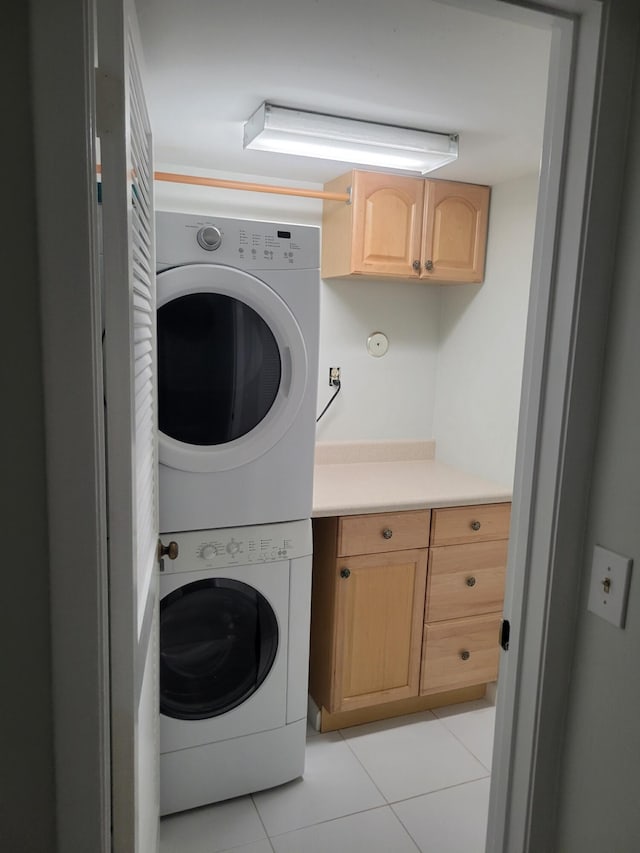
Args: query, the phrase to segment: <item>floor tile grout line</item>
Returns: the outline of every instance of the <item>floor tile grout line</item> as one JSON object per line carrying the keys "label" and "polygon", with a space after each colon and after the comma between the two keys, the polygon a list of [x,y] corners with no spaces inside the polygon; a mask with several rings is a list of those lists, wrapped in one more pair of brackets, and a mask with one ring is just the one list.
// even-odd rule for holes
{"label": "floor tile grout line", "polygon": [[392,807],[389,803],[389,808],[391,812],[400,825],[406,833],[409,838],[416,848],[419,853],[423,853],[422,849],[415,839],[412,834]]}
{"label": "floor tile grout line", "polygon": [[427,853],[418,843],[408,828],[404,823],[399,815],[395,811],[390,805],[392,811],[401,825],[405,830],[420,853]]}
{"label": "floor tile grout line", "polygon": [[402,819],[397,813],[393,805],[400,805],[406,802],[443,791],[462,787],[469,784],[480,781],[486,778],[491,778],[490,777],[481,777],[478,779],[471,780],[442,788],[423,794],[403,799],[389,805],[392,811],[395,815],[420,852],[421,853],[429,853],[429,851],[425,850],[419,845]]}
{"label": "floor tile grout line", "polygon": [[336,730],[335,732],[319,733],[321,735],[339,734],[342,742],[348,747],[350,753],[355,759],[383,800],[382,804],[363,809],[358,809],[354,811],[325,820],[315,821],[310,824],[283,832],[269,835],[267,828],[263,821],[254,799],[253,794],[250,795],[259,817],[262,825],[269,839],[278,837],[293,832],[298,831],[353,815],[375,810],[381,808],[390,808],[390,803],[375,782],[369,773],[343,736],[341,730]]}
{"label": "floor tile grout line", "polygon": [[[450,728],[443,723],[448,731],[469,753],[469,754],[485,768],[490,775],[491,772],[491,767],[487,767],[484,761],[482,761],[464,741]],[[494,735],[495,733],[495,721],[494,723]],[[492,749],[493,747],[493,739],[492,741]]]}
{"label": "floor tile grout line", "polygon": [[384,809],[388,809],[398,821],[418,850],[423,852],[418,843],[393,807],[423,797],[458,788],[481,781],[491,777],[487,775],[457,783],[397,800],[387,801],[381,805],[358,810],[324,820],[315,821],[309,824],[269,835],[267,832],[267,838],[273,850],[272,839],[280,838],[287,835],[331,823],[365,813]]}
{"label": "floor tile grout line", "polygon": [[360,766],[385,802],[385,804],[390,805],[389,801],[383,792],[376,783],[366,767],[360,759],[355,751],[351,747],[348,740],[344,736],[339,728],[338,732],[343,741]]}
{"label": "floor tile grout line", "polygon": [[[489,775],[491,772],[491,767],[488,767],[473,751],[456,733],[456,732],[447,725],[445,721],[450,715],[439,717],[434,712],[434,715],[442,725],[446,728],[447,732],[453,736],[467,752],[487,770]],[[462,711],[459,713],[473,713],[476,711],[484,710],[484,708],[475,708],[467,711]],[[492,747],[494,742],[495,732],[495,717],[494,717],[492,737]],[[487,706],[491,708],[496,706]],[[477,702],[481,700],[473,700]]]}
{"label": "floor tile grout line", "polygon": [[[381,795],[387,804],[390,805],[395,802],[401,802],[405,800],[391,801],[379,787],[355,751],[350,745],[348,739],[344,737],[342,729],[337,729],[338,733],[369,778]],[[442,719],[436,716],[430,708],[426,711],[444,727],[447,732],[471,755],[473,759],[479,763],[482,768],[486,770],[486,775],[491,776],[491,769],[486,767],[486,765],[471,751],[467,745],[462,742],[448,726],[444,723]],[[445,790],[449,788],[456,787],[456,785],[451,785],[431,791],[419,794],[403,799],[410,799],[440,790]],[[486,776],[482,776],[466,781],[476,781],[481,778],[486,778]],[[464,782],[456,784],[466,784]],[[371,725],[367,723],[362,725]]]}
{"label": "floor tile grout line", "polygon": [[491,778],[490,774],[485,775],[459,782],[429,791],[407,797],[389,802],[388,804],[392,809],[395,806],[430,795],[463,787],[463,786],[476,783]]}
{"label": "floor tile grout line", "polygon": [[250,798],[266,837],[273,852],[275,853],[275,849],[273,845],[265,824],[263,820],[254,798],[254,793],[249,794]]}
{"label": "floor tile grout line", "polygon": [[[393,810],[390,803],[386,802],[384,804],[359,810],[324,820],[316,821],[307,825],[289,830],[269,836],[269,840],[283,837],[283,836],[331,823],[348,818],[353,816],[384,809],[388,810],[396,819],[400,820]],[[405,830],[407,829],[401,824]]]}

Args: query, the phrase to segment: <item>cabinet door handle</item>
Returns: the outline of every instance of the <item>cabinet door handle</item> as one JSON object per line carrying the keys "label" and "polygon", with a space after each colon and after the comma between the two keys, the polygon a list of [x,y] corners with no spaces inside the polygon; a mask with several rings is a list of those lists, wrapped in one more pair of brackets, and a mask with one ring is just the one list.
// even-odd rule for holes
{"label": "cabinet door handle", "polygon": [[481,521],[473,520],[470,525],[472,530],[476,531],[480,529],[481,525]]}
{"label": "cabinet door handle", "polygon": [[417,271],[419,271],[420,267],[420,261],[418,260],[414,260],[412,264],[413,269]]}
{"label": "cabinet door handle", "polygon": [[474,587],[476,583],[476,578],[472,576],[471,576],[466,579],[466,585],[469,587]]}
{"label": "cabinet door handle", "polygon": [[349,568],[345,567],[341,569],[340,574],[341,578],[345,579],[349,578],[351,573]]}
{"label": "cabinet door handle", "polygon": [[387,540],[391,539],[393,534],[393,531],[389,528],[385,528],[382,532],[383,537]]}
{"label": "cabinet door handle", "polygon": [[460,654],[460,658],[464,661],[465,661],[469,660],[471,655],[469,651],[467,650],[463,650]]}
{"label": "cabinet door handle", "polygon": [[428,259],[425,263],[425,270],[430,271],[428,272],[433,271],[433,261]]}

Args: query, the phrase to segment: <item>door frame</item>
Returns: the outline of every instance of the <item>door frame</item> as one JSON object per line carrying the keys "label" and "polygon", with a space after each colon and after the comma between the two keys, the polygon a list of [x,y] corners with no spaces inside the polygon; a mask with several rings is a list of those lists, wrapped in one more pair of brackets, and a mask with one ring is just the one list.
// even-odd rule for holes
{"label": "door frame", "polygon": [[[512,623],[509,651],[502,652],[486,853],[554,850],[565,723],[584,559],[583,548],[592,459],[594,450],[608,307],[615,257],[617,224],[625,165],[623,153],[629,119],[639,13],[634,2],[585,0],[537,3],[534,15],[546,14],[552,32],[549,80],[524,363],[504,617]],[[525,2],[506,0],[516,13],[529,13]],[[617,145],[621,156],[610,157]]]}
{"label": "door frame", "polygon": [[54,743],[57,838],[51,842],[60,853],[84,850],[106,853],[111,850],[109,667],[106,486],[98,222],[95,137],[95,0],[30,0],[31,60],[39,270],[45,407]]}
{"label": "door frame", "polygon": [[[503,656],[497,718],[502,733],[496,744],[487,851],[552,849],[556,795],[576,613],[570,606],[581,578],[583,537],[605,332],[624,159],[610,155],[625,137],[637,31],[635,0],[549,0],[537,5],[518,0],[439,0],[499,16],[555,15],[554,49],[556,78],[566,85],[550,89],[547,108],[554,130],[546,135],[541,199],[559,201],[561,214],[551,228],[544,204],[539,205],[518,448],[510,566],[519,565],[518,575],[511,571],[506,611],[514,627],[510,652]],[[94,0],[62,0],[53,7],[44,0],[30,0],[38,219],[38,245],[42,307],[49,517],[58,851],[110,849],[108,673],[108,640],[106,632],[106,534],[104,441],[95,183]],[[568,33],[578,17],[575,54],[566,51]]]}

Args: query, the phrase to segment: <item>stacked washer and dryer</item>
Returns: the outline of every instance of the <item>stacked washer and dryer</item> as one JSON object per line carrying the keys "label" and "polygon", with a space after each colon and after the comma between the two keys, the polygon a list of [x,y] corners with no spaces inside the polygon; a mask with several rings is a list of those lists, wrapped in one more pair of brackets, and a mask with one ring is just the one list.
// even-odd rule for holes
{"label": "stacked washer and dryer", "polygon": [[163,815],[271,787],[301,776],[304,767],[311,576],[311,520],[319,323],[319,232],[314,228],[159,212],[156,217],[157,268],[159,471],[160,530],[164,541],[176,542],[160,564],[160,673],[161,811]]}

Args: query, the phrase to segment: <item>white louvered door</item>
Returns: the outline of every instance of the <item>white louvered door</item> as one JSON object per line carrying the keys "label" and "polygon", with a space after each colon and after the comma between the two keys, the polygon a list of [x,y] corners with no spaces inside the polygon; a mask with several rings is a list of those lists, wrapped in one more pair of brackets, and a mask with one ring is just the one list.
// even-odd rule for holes
{"label": "white louvered door", "polygon": [[98,130],[101,147],[105,324],[104,345],[108,486],[112,797],[112,848],[115,853],[153,853],[157,848],[159,805],[158,685],[157,484],[155,349],[155,276],[151,134],[140,73],[140,51],[133,3],[98,0]]}

